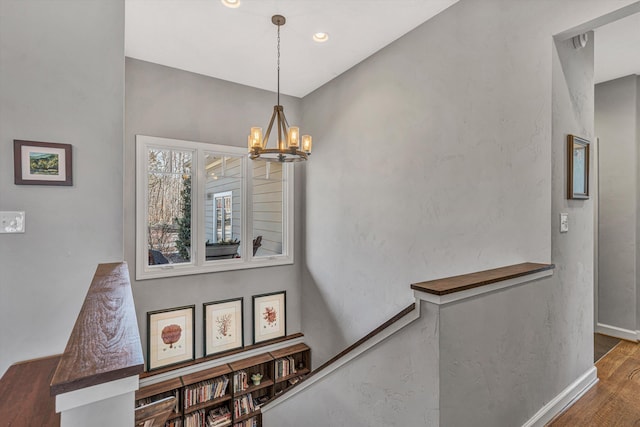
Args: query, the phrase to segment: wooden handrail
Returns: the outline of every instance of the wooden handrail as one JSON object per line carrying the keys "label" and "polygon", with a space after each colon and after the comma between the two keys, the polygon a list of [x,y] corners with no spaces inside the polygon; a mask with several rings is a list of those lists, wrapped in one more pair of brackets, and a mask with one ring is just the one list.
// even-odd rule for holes
{"label": "wooden handrail", "polygon": [[413,303],[375,329],[357,341],[310,373],[307,377],[307,379],[317,374],[329,366],[336,361],[364,343],[377,335],[406,315],[416,309],[416,304]]}
{"label": "wooden handrail", "polygon": [[544,271],[554,269],[556,265],[550,264],[522,263],[514,265],[472,273],[455,276],[412,284],[410,288],[420,291],[436,295],[445,295],[495,283]]}
{"label": "wooden handrail", "polygon": [[56,395],[136,375],[143,373],[144,363],[128,269],[125,262],[120,263],[102,264],[98,266],[79,315],[50,385],[51,394]]}
{"label": "wooden handrail", "polygon": [[274,401],[279,399],[283,396],[296,389],[300,385],[306,382],[311,378],[323,372],[331,365],[343,357],[354,351],[359,347],[375,337],[407,315],[416,309],[416,304],[413,303],[407,307],[372,331],[339,353],[316,369],[313,370],[300,381],[282,392],[270,400],[267,404],[270,404]]}

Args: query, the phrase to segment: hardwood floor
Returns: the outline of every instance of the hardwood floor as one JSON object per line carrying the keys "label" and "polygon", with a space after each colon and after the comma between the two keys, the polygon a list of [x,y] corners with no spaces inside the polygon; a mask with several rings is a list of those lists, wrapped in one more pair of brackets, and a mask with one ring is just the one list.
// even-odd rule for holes
{"label": "hardwood floor", "polygon": [[15,364],[10,367],[0,380],[0,426],[23,427],[60,427],[60,415],[55,413],[55,398],[50,395],[50,383],[60,359],[60,355],[27,361]]}
{"label": "hardwood floor", "polygon": [[599,382],[584,395],[572,406],[549,423],[548,426],[555,427],[571,426],[598,427],[621,426],[640,426],[640,344],[626,341],[622,341],[596,363],[598,371]]}
{"label": "hardwood floor", "polygon": [[601,358],[621,341],[619,338],[612,337],[596,333],[594,336],[594,362],[596,362]]}

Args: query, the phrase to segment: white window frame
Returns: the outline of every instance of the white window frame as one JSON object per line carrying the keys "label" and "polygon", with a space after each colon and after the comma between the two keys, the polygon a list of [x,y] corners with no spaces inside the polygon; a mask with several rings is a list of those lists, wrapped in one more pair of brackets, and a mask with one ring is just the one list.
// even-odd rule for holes
{"label": "white window frame", "polygon": [[[136,135],[136,280],[140,280],[235,270],[292,264],[294,263],[294,172],[292,163],[283,164],[283,253],[279,255],[253,257],[253,202],[253,170],[245,148],[141,135]],[[148,205],[148,148],[172,149],[193,152],[192,183],[191,262],[176,264],[148,265],[147,227]],[[206,180],[205,163],[205,153],[211,153],[241,157],[243,176],[241,186],[242,198],[241,217],[242,241],[240,258],[205,261],[205,243],[207,239],[205,231],[205,184]]]}

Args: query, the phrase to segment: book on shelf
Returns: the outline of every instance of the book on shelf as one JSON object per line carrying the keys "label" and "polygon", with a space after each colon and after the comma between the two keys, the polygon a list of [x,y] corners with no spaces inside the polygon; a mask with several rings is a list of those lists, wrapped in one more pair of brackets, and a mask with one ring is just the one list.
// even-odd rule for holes
{"label": "book on shelf", "polygon": [[254,407],[256,410],[258,409],[264,404],[271,399],[269,395],[264,395],[253,399]]}
{"label": "book on shelf", "polygon": [[177,419],[170,420],[165,423],[165,427],[183,427],[183,423],[182,418],[175,418]]}
{"label": "book on shelf", "polygon": [[202,409],[191,413],[185,416],[184,421],[184,427],[206,427],[206,410]]}
{"label": "book on shelf", "polygon": [[280,378],[296,374],[297,373],[295,359],[291,356],[286,357],[275,360],[276,372],[276,380]]}
{"label": "book on shelf", "polygon": [[183,395],[184,406],[185,410],[200,403],[201,403],[216,399],[225,395],[227,390],[229,379],[226,375],[185,387]]}
{"label": "book on shelf", "polygon": [[255,410],[255,409],[251,393],[247,394],[234,399],[234,411],[235,419],[245,415],[249,414]]}
{"label": "book on shelf", "polygon": [[246,390],[248,387],[248,377],[247,373],[243,370],[241,370],[234,373],[233,383],[234,389],[234,393],[240,392]]}
{"label": "book on shelf", "polygon": [[209,411],[207,418],[207,427],[219,427],[230,426],[232,421],[231,418],[231,413],[228,407],[223,406]]}
{"label": "book on shelf", "polygon": [[257,427],[258,425],[257,418],[255,417],[238,423],[236,423],[232,426],[234,427]]}

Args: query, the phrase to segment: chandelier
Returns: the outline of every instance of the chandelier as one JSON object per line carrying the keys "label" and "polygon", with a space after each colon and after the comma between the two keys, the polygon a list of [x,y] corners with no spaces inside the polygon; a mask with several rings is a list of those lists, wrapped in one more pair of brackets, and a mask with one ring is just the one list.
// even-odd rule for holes
{"label": "chandelier", "polygon": [[[309,135],[300,136],[299,128],[294,126],[289,127],[287,120],[285,116],[283,107],[280,103],[280,27],[285,24],[286,20],[284,16],[278,15],[274,15],[271,22],[277,26],[277,105],[274,106],[273,111],[266,133],[263,138],[262,128],[258,127],[252,127],[248,139],[249,157],[252,159],[262,159],[271,162],[294,162],[307,160],[312,151],[312,137]],[[266,148],[275,121],[277,132],[276,148]]]}

